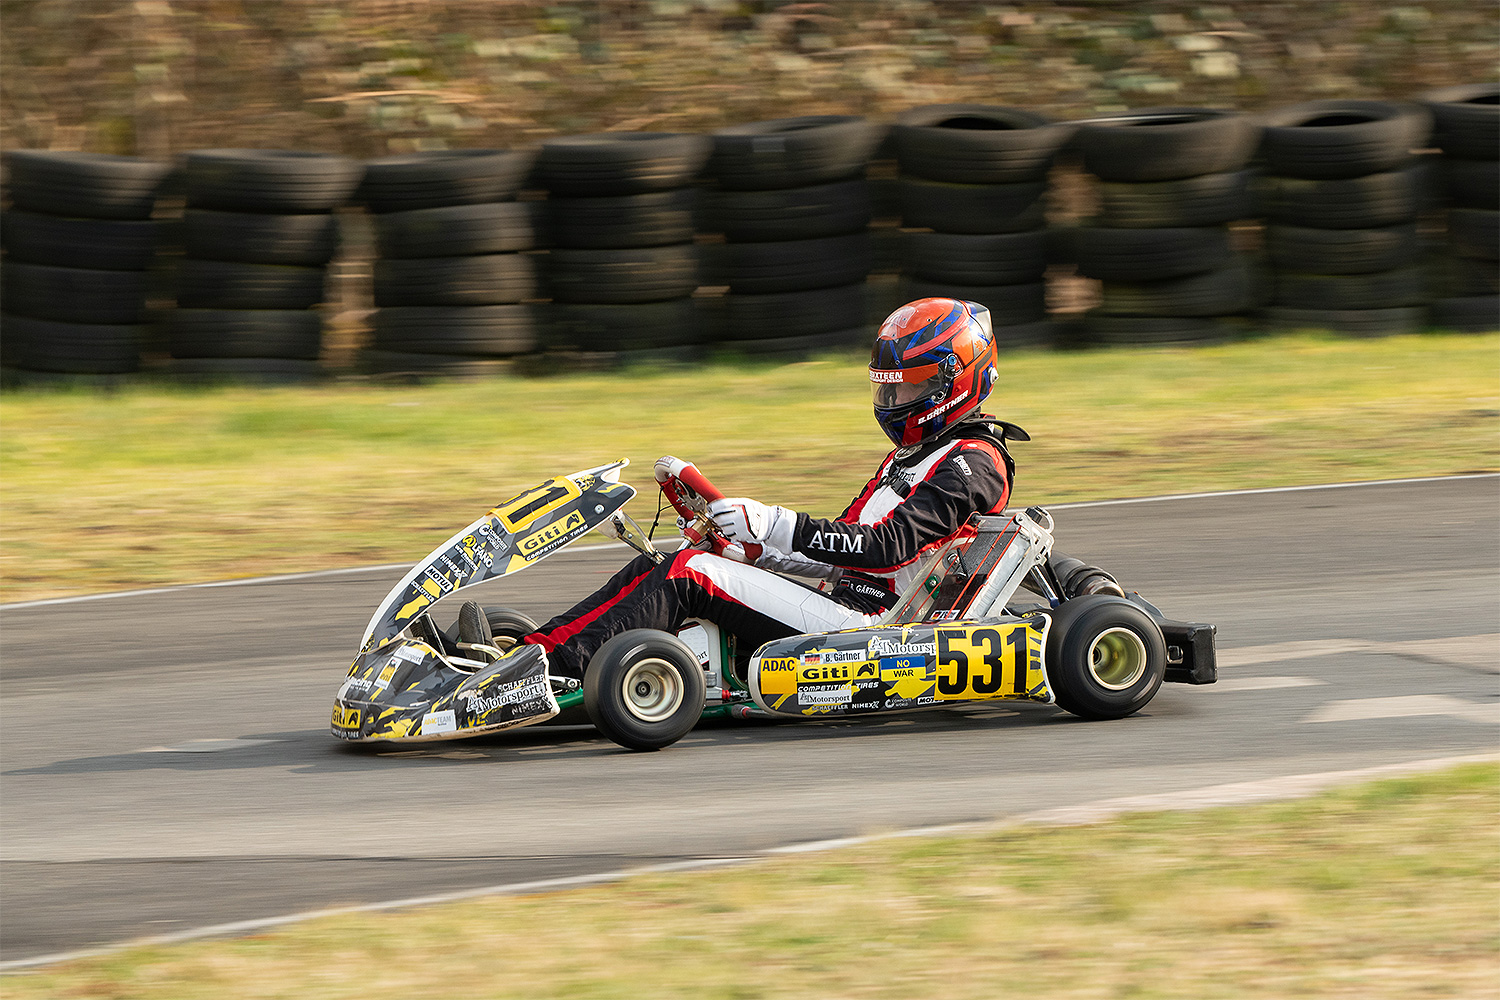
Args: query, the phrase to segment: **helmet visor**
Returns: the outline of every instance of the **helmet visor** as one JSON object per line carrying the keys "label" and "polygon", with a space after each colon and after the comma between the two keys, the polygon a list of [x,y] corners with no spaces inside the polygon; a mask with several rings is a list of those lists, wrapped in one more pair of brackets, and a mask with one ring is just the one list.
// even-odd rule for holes
{"label": "helmet visor", "polygon": [[946,379],[935,364],[918,369],[895,371],[872,369],[870,373],[873,386],[873,403],[875,408],[886,410],[902,408],[931,397],[943,387]]}

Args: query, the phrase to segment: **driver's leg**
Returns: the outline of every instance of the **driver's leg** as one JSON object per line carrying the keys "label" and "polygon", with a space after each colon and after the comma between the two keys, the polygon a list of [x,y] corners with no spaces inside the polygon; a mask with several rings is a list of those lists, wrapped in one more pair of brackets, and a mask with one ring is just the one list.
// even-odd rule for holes
{"label": "driver's leg", "polygon": [[683,550],[656,565],[644,555],[629,563],[596,593],[524,638],[524,642],[540,644],[548,654],[552,675],[580,678],[593,654],[612,636],[632,628],[654,628],[674,633],[688,617],[713,620],[739,639],[742,648],[752,648],[772,639],[801,633],[852,627],[867,623],[870,617],[833,601],[822,593],[775,574],[700,551]]}

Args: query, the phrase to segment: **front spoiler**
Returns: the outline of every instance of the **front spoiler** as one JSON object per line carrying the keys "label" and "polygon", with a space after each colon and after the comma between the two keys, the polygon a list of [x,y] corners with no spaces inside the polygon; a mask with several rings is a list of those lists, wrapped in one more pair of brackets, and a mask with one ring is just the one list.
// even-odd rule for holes
{"label": "front spoiler", "polygon": [[330,730],[333,736],[351,742],[418,743],[458,739],[541,723],[557,715],[560,708],[552,689],[546,656],[538,647],[525,647],[490,666],[471,671],[456,667],[426,643],[398,641],[362,655],[334,701]]}

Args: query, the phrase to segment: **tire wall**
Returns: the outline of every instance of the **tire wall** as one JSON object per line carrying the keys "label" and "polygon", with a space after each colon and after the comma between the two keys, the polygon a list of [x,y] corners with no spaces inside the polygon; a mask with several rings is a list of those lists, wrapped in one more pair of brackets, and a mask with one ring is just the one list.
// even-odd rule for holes
{"label": "tire wall", "polygon": [[1445,88],[1421,94],[1420,101],[1433,118],[1433,143],[1440,151],[1434,165],[1439,182],[1437,186],[1447,240],[1436,256],[1437,265],[1433,270],[1430,324],[1437,328],[1476,332],[1500,329],[1500,168],[1500,84]]}
{"label": "tire wall", "polygon": [[[614,358],[701,357],[710,346],[773,358],[868,342],[879,319],[905,300],[947,294],[985,304],[1002,348],[1072,339],[1109,343],[1202,341],[1249,329],[1320,328],[1364,336],[1435,327],[1476,331],[1500,328],[1500,84],[1477,84],[1416,94],[1411,101],[1317,100],[1252,115],[1201,108],[1151,108],[1066,124],[1000,105],[923,105],[886,124],[855,116],[820,115],[748,123],[708,133],[610,133],[554,138],[531,150],[452,150],[366,160],[279,150],[198,150],[170,163],[96,154],[17,150],[5,153],[0,366],[27,371],[114,376],[154,362],[147,299],[177,299],[160,317],[172,366],[183,372],[315,374],[322,359],[326,269],[340,249],[340,213],[365,211],[375,236],[370,285],[374,308],[361,318],[360,365],[372,372],[487,373],[537,352],[568,351]],[[1081,224],[1046,229],[1047,198],[1058,194],[1059,164],[1082,168],[1094,207]],[[1077,301],[1057,304],[1069,268],[1098,293],[1078,324]]]}
{"label": "tire wall", "polygon": [[542,257],[545,294],[551,299],[542,328],[542,345],[549,351],[581,352],[609,364],[636,359],[695,357],[704,339],[692,297],[700,284],[700,265],[693,224],[697,179],[712,152],[710,140],[701,134],[643,133],[597,133],[551,140],[543,143],[533,181],[546,192],[545,211],[548,250]]}
{"label": "tire wall", "polygon": [[360,370],[373,375],[483,375],[505,370],[509,358],[534,352],[538,346],[536,303],[540,296],[535,254],[538,214],[535,203],[516,200],[534,163],[530,152],[486,149],[409,153],[368,161],[357,197],[369,214],[375,237],[372,334],[359,357]]}
{"label": "tire wall", "polygon": [[139,367],[150,278],[160,227],[152,216],[170,165],[136,158],[96,154],[23,150],[5,154],[9,206],[0,216],[0,241],[6,255],[0,265],[3,307],[0,324],[0,365],[20,371],[103,376],[133,372]]}
{"label": "tire wall", "polygon": [[180,226],[183,253],[176,270],[176,308],[166,319],[172,370],[185,375],[312,377],[319,375],[327,270],[340,242],[339,220],[333,211],[347,203],[363,176],[363,164],[345,157],[288,150],[219,149],[190,152],[183,157],[180,169],[186,203]]}
{"label": "tire wall", "polygon": [[830,115],[768,120],[715,131],[698,220],[704,261],[705,294],[700,300],[706,339],[738,354],[788,359],[816,350],[867,344],[870,338],[866,280],[875,264],[871,232],[872,200],[868,169],[885,134],[885,126],[861,117]]}
{"label": "tire wall", "polygon": [[1257,304],[1263,287],[1258,262],[1240,251],[1234,228],[1252,215],[1247,192],[1262,127],[1252,116],[1203,108],[1155,108],[1108,116],[1081,126],[1076,143],[1085,170],[1097,181],[1099,213],[1080,226],[1058,233],[1055,245],[1081,275],[1101,282],[1100,304],[1086,313],[1081,327],[1082,339],[1092,343],[1176,343],[1220,339],[1240,328],[1233,322]]}

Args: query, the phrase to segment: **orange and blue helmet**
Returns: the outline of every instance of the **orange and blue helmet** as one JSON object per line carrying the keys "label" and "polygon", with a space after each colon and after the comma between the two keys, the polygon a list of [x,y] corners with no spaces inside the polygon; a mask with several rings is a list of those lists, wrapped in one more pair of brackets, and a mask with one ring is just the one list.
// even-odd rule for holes
{"label": "orange and blue helmet", "polygon": [[900,448],[931,440],[975,410],[990,391],[996,378],[996,351],[989,310],[976,302],[934,297],[917,300],[899,308],[883,322],[874,345],[869,370],[873,391],[875,416],[883,431]]}

